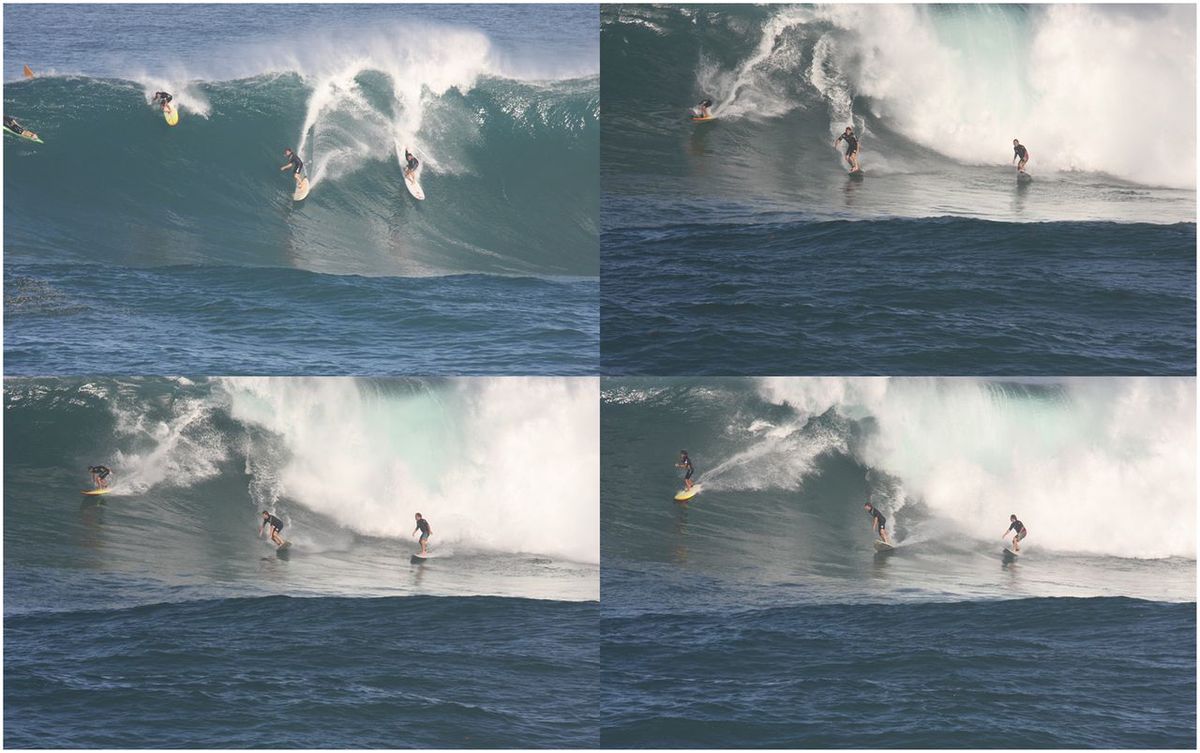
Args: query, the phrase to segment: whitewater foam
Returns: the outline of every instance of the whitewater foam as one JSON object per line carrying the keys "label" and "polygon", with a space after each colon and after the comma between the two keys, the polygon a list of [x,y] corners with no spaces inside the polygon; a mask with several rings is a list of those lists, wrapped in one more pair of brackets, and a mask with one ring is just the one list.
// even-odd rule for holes
{"label": "whitewater foam", "polygon": [[416,511],[430,518],[438,544],[512,553],[545,553],[585,563],[598,563],[598,431],[597,384],[595,380],[511,379],[464,380],[449,391],[428,388],[402,395],[375,385],[340,379],[239,379],[221,381],[231,400],[232,416],[279,437],[287,449],[273,494],[296,502],[361,534],[408,540]]}
{"label": "whitewater foam", "polygon": [[823,5],[810,8],[780,7],[764,24],[754,50],[731,71],[702,56],[697,69],[698,86],[718,99],[717,113],[725,117],[774,117],[809,105],[798,81],[814,89],[829,111],[831,134],[849,125],[866,129],[866,115],[921,145],[969,165],[1008,164],[1014,137],[1030,148],[1032,169],[1105,173],[1147,185],[1195,188],[1195,7],[1183,5],[1126,7],[1095,5],[1006,6]]}
{"label": "whitewater foam", "polygon": [[1040,547],[1066,552],[1099,554],[1135,558],[1195,557],[1195,385],[1192,379],[1083,379],[1028,385],[973,379],[769,379],[760,380],[760,395],[774,403],[786,403],[796,409],[800,425],[830,409],[871,416],[875,429],[856,452],[864,465],[895,478],[898,487],[880,492],[894,501],[893,512],[907,500],[918,500],[934,515],[953,522],[964,534],[981,540],[998,539],[1011,513],[1019,515]]}

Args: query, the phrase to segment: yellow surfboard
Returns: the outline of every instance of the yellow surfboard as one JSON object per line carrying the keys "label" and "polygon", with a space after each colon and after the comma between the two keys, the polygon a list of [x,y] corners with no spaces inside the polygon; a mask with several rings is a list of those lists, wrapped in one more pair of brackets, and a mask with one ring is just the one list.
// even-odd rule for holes
{"label": "yellow surfboard", "polygon": [[96,496],[108,494],[112,491],[110,488],[97,488],[99,489],[86,490],[82,490],[82,494],[88,496]]}
{"label": "yellow surfboard", "polygon": [[681,490],[674,495],[674,501],[686,501],[691,499],[698,494],[699,490],[695,485],[691,489],[685,490]]}
{"label": "yellow surfboard", "polygon": [[164,119],[169,126],[176,126],[179,121],[179,115],[178,108],[169,103],[168,103],[163,111]]}

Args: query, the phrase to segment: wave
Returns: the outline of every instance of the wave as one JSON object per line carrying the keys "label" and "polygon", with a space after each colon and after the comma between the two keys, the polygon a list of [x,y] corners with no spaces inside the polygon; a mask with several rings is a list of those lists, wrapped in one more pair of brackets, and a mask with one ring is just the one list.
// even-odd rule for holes
{"label": "wave", "polygon": [[[6,149],[6,251],[10,254],[139,266],[186,263],[291,266],[327,273],[420,275],[454,273],[595,275],[597,270],[598,144],[598,80],[594,75],[567,79],[523,80],[497,75],[473,32],[430,32],[387,47],[348,50],[312,71],[303,66],[222,80],[151,76],[125,78],[45,77],[5,85],[5,109],[41,134],[45,145]],[[291,177],[279,171],[284,147],[294,147],[306,161],[313,191],[302,205],[291,201]],[[422,160],[427,201],[417,204],[407,196],[399,163],[407,146]],[[158,88],[174,92],[181,111],[181,125],[168,129],[148,100]]]}
{"label": "wave", "polygon": [[[723,142],[724,163],[737,164],[760,151],[791,155],[794,142],[827,143],[847,125],[857,126],[873,174],[924,172],[940,169],[947,158],[966,165],[1008,164],[1012,138],[1019,138],[1032,152],[1031,169],[1107,175],[1149,186],[1195,188],[1195,9],[1188,6],[1008,6],[824,5],[744,8],[626,7],[602,11],[602,56],[605,62],[606,122],[616,109],[614,139],[605,138],[606,160],[635,162],[644,159],[629,147],[678,124],[682,110],[704,95],[715,99],[718,118],[757,124],[755,138]],[[805,174],[826,169],[840,158],[831,149],[797,157]]]}
{"label": "wave", "polygon": [[[200,577],[180,576],[180,583],[199,586],[241,576],[259,582],[255,567],[266,545],[252,537],[264,508],[285,520],[296,587],[346,593],[395,588],[394,568],[406,569],[416,511],[433,523],[435,547],[455,563],[444,568],[446,583],[428,575],[425,584],[459,593],[536,594],[587,591],[599,557],[596,382],[591,379],[532,379],[408,380],[229,378],[193,381],[182,379],[86,380],[17,379],[6,382],[6,537],[11,563],[27,567],[127,569],[161,568],[168,573],[189,564]],[[113,467],[115,482],[103,514],[120,520],[70,519],[66,544],[51,546],[50,541],[63,538],[60,524],[44,525],[44,495],[77,497],[89,463]],[[540,576],[570,580],[575,586],[528,586]]]}
{"label": "wave", "polygon": [[[606,456],[606,467],[626,467],[622,473],[605,471],[605,500],[654,494],[670,499],[662,466],[628,471],[632,456],[671,458],[681,445],[689,448],[703,492],[693,506],[696,520],[677,520],[675,535],[639,524],[618,505],[605,516],[605,538],[650,558],[680,559],[669,547],[689,546],[696,557],[770,562],[786,571],[798,564],[815,577],[862,570],[869,559],[870,528],[860,504],[868,500],[884,512],[905,556],[891,567],[920,569],[936,587],[957,590],[977,576],[987,591],[995,591],[993,567],[1010,514],[1015,514],[1030,528],[1029,551],[1056,562],[1046,586],[1054,596],[1075,577],[1093,594],[1121,595],[1145,590],[1118,573],[1150,573],[1162,583],[1181,578],[1195,586],[1195,381],[1189,378],[1077,379],[1021,381],[957,378],[767,378],[755,380],[606,380],[603,393],[606,444],[629,444],[630,458]],[[779,549],[793,551],[787,562],[776,562]],[[1094,568],[1103,562],[1104,580],[1096,580]],[[1118,566],[1113,558],[1145,562]]]}

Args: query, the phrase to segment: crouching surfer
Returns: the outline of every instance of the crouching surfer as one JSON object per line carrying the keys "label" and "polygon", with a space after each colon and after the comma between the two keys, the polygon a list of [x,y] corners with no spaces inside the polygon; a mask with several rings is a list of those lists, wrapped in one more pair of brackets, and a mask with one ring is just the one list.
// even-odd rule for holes
{"label": "crouching surfer", "polygon": [[262,516],[263,520],[259,532],[260,538],[265,528],[270,527],[270,537],[273,543],[278,547],[282,547],[287,543],[280,534],[284,524],[281,519],[266,510],[262,510]]}

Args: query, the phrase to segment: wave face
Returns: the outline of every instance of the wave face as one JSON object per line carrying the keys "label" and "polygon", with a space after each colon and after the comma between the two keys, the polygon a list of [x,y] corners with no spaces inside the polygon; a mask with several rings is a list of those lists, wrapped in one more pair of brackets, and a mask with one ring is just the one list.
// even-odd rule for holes
{"label": "wave face", "polygon": [[[392,380],[231,378],[208,380],[9,380],[6,385],[6,575],[55,584],[75,607],[267,593],[505,595],[577,600],[597,598],[598,529],[596,380],[589,379]],[[46,498],[77,502],[87,480],[86,467],[99,462],[115,469],[114,491],[99,506],[84,503],[77,512],[46,518]],[[441,561],[420,569],[409,567],[415,511],[431,519]],[[294,551],[282,561],[265,541],[254,538],[264,508],[283,518]],[[7,588],[6,609],[43,608],[37,589]]]}
{"label": "wave face", "polygon": [[[605,380],[603,416],[604,468],[606,590],[609,555],[635,569],[643,564],[695,571],[704,582],[719,581],[727,596],[705,596],[713,603],[821,599],[990,598],[1010,596],[1132,596],[1165,600],[1193,600],[1195,584],[1195,379],[1086,379],[1027,383],[969,379],[783,379],[697,381]],[[669,469],[681,446],[689,449],[703,490],[688,510],[677,510],[670,500],[677,483]],[[874,561],[865,500],[885,513],[900,548],[884,562]],[[1013,572],[1001,565],[1001,536],[1013,512],[1030,528],[1025,554]],[[632,602],[653,604],[660,594],[636,595]],[[685,602],[702,583],[669,598]]]}
{"label": "wave face", "polygon": [[[336,80],[309,80],[291,72],[236,81],[183,83],[181,127],[168,130],[145,101],[157,86],[116,80],[52,78],[5,85],[6,107],[40,132],[46,148],[22,150],[6,159],[6,247],[12,256],[136,266],[175,264],[286,266],[327,273],[413,275],[464,272],[591,275],[596,271],[598,97],[595,78],[535,84],[484,76],[435,93],[423,86],[404,99],[395,78],[367,63]],[[278,172],[284,146],[298,147],[312,176],[310,198],[301,206],[291,202],[291,178]],[[407,143],[424,158],[423,181],[428,200],[418,205],[408,200],[396,155]]]}
{"label": "wave face", "polygon": [[[585,747],[596,743],[598,690],[597,605],[484,597],[338,598],[290,598],[274,596],[149,605],[124,609],[5,615],[4,743],[9,748],[249,748],[271,745],[294,748],[417,747]],[[88,714],[64,700],[87,697]]]}
{"label": "wave face", "polygon": [[[1195,219],[1195,8],[1180,6],[819,6],[705,7],[613,6],[602,11],[605,119],[603,158],[609,190],[642,190],[655,184],[643,176],[669,176],[699,194],[720,194],[734,200],[752,193],[818,212],[908,216],[949,213],[996,217],[1016,214],[1005,202],[1012,193],[1011,142],[1017,137],[1031,150],[1036,201],[1023,214],[1034,219],[1102,219],[1116,216],[1167,221]],[[885,195],[848,204],[829,197],[845,180],[840,156],[829,144],[849,124],[861,135],[864,170]],[[685,122],[686,109],[705,95],[714,99],[717,122],[697,125]]]}
{"label": "wave face", "polygon": [[[258,5],[227,12],[216,6],[114,10],[113,19],[84,10],[66,17],[109,32],[89,58],[39,30],[64,16],[55,8],[6,11],[6,46],[43,64],[34,80],[8,80],[4,108],[40,133],[47,144],[35,149],[12,143],[6,149],[6,245],[9,253],[137,266],[171,264],[285,266],[330,273],[426,275],[464,272],[553,275],[596,275],[597,262],[599,86],[594,44],[577,44],[585,24],[594,32],[594,9],[550,9],[537,21],[518,9],[355,7],[272,8]],[[211,30],[179,44],[170,57],[144,55],[144,37],[179,24]],[[293,204],[291,177],[278,171],[283,147],[293,147],[305,159],[312,188],[308,201]],[[406,146],[422,159],[426,202],[413,202],[406,192],[400,166]],[[149,101],[160,88],[175,93],[182,123],[168,129]],[[546,31],[544,42],[530,45],[530,32]]]}

